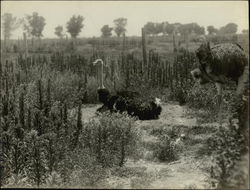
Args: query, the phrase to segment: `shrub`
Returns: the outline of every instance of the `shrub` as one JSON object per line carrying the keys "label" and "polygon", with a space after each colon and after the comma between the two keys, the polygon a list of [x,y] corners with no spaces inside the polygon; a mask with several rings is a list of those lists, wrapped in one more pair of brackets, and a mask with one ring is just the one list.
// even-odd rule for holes
{"label": "shrub", "polygon": [[70,107],[76,106],[78,102],[79,98],[78,91],[78,87],[79,81],[80,79],[78,75],[68,71],[66,72],[61,73],[59,72],[54,72],[54,77],[51,78],[52,84],[52,91],[54,99],[61,102],[66,102],[69,106]]}
{"label": "shrub", "polygon": [[177,160],[178,158],[177,150],[175,148],[173,140],[167,135],[166,134],[161,136],[160,137],[160,141],[155,151],[154,152],[154,157],[156,157],[161,161],[165,161],[169,162]]}
{"label": "shrub", "polygon": [[47,169],[45,161],[45,151],[43,145],[44,147],[44,140],[40,135],[39,137],[37,131],[33,130],[29,132],[26,137],[26,142],[28,146],[25,148],[27,148],[26,152],[27,156],[27,161],[26,166],[27,176],[31,184],[35,185],[38,187],[42,185],[44,183],[47,176]]}
{"label": "shrub", "polygon": [[51,188],[53,187],[57,188],[55,187],[59,188],[57,187],[62,187],[63,183],[63,181],[59,173],[54,171],[52,172],[50,173],[52,174],[49,174],[46,180],[46,186]]}
{"label": "shrub", "polygon": [[115,165],[123,166],[123,165],[128,157],[134,154],[136,150],[136,146],[138,138],[138,133],[135,127],[135,120],[127,115],[125,114],[115,114],[105,113],[100,115],[99,120],[93,119],[88,123],[84,125],[82,133],[80,137],[83,147],[90,149],[90,151],[96,158],[98,162],[102,164],[102,166],[107,167]]}
{"label": "shrub", "polygon": [[163,125],[158,128],[154,129],[149,133],[152,135],[157,136],[159,140],[154,146],[155,148],[153,153],[154,157],[158,158],[160,161],[164,161],[169,162],[177,160],[179,157],[179,153],[181,153],[184,147],[184,143],[183,141],[187,139],[180,139],[181,134],[185,134],[187,131],[187,126],[183,125],[173,125],[175,126],[170,125],[166,126],[167,125]]}
{"label": "shrub", "polygon": [[69,187],[82,187],[80,188],[87,187],[100,187],[100,184],[105,177],[107,177],[107,170],[101,166],[101,165],[96,159],[95,155],[91,154],[88,149],[77,149],[71,152],[69,155],[71,159],[69,161],[72,163],[69,163],[69,171],[71,171],[69,176],[69,181],[67,185]]}
{"label": "shrub", "polygon": [[197,109],[204,108],[208,110],[214,110],[216,106],[216,96],[217,92],[215,88],[214,84],[210,83],[205,86],[201,86],[197,83],[195,83],[194,86],[187,91],[187,101],[189,106]]}
{"label": "shrub", "polygon": [[211,146],[209,148],[212,153],[215,165],[211,167],[211,169],[210,174],[214,184],[217,183],[219,187],[227,187],[227,185],[230,185],[230,177],[232,174],[232,170],[235,166],[236,162],[240,160],[240,157],[245,147],[244,146],[244,136],[237,132],[237,130],[233,127],[235,126],[220,126],[219,130],[217,132],[211,142]]}
{"label": "shrub", "polygon": [[184,105],[185,104],[187,100],[187,96],[186,92],[184,88],[179,86],[176,86],[170,94],[169,97],[170,100],[178,101],[180,105]]}
{"label": "shrub", "polygon": [[13,175],[9,177],[7,183],[6,187],[11,188],[16,188],[27,187],[31,187],[31,186],[28,181],[28,178],[22,174],[17,175],[13,174]]}
{"label": "shrub", "polygon": [[89,103],[96,103],[98,99],[97,96],[98,81],[97,80],[95,77],[89,77],[87,85],[87,99]]}

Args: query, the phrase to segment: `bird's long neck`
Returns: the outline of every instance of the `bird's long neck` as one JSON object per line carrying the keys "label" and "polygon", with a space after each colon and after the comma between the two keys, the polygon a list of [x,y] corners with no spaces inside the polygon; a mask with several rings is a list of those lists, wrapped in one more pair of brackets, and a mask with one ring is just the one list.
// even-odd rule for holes
{"label": "bird's long neck", "polygon": [[105,88],[103,82],[103,64],[104,64],[102,60],[100,59],[99,59],[95,61],[94,64],[99,63],[100,65],[98,67],[98,76],[99,84],[98,89],[104,89]]}
{"label": "bird's long neck", "polygon": [[101,66],[97,65],[97,76],[99,84],[98,89],[105,89],[103,82],[103,66],[104,64],[102,59],[98,59],[93,62],[94,65],[99,64],[101,64],[99,65]]}
{"label": "bird's long neck", "polygon": [[103,82],[103,63],[101,60],[101,64],[100,68],[101,66],[100,77],[100,87],[98,88],[104,89],[105,88]]}

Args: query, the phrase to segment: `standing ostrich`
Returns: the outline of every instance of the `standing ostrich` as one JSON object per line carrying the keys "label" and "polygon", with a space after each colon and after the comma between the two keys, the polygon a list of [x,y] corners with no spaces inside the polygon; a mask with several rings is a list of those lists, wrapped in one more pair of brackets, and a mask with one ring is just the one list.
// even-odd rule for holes
{"label": "standing ostrich", "polygon": [[211,48],[209,42],[207,43],[203,43],[196,51],[196,55],[199,60],[199,67],[190,72],[194,79],[199,81],[200,84],[205,84],[209,82],[214,82],[216,85],[219,98],[219,103],[221,102],[222,86],[229,79],[236,81],[237,87],[236,94],[238,95],[242,94],[247,82],[248,78],[248,68],[249,70],[248,61],[243,49],[240,45],[231,43],[226,43],[218,44]]}
{"label": "standing ostrich", "polygon": [[110,111],[111,113],[114,112],[127,112],[129,115],[137,117],[141,120],[145,120],[158,119],[162,109],[159,98],[148,99],[144,101],[143,102],[142,97],[138,92],[128,91],[121,91],[116,93],[116,95],[111,95],[111,93],[104,87],[103,80],[103,64],[104,64],[102,59],[98,59],[93,62],[94,65],[99,64],[98,71],[99,82],[99,86],[97,91],[99,96],[99,101],[103,103],[103,106],[97,109],[98,112]]}
{"label": "standing ostrich", "polygon": [[223,90],[222,85],[230,79],[234,80],[237,83],[236,96],[241,97],[248,85],[249,77],[249,73],[248,68],[249,70],[248,60],[246,55],[243,49],[240,45],[232,43],[226,43],[218,44],[211,48],[209,42],[204,42],[196,51],[196,55],[199,60],[199,67],[191,71],[191,74],[195,80],[197,80],[201,85],[206,83],[211,82],[215,83],[217,90],[218,111],[220,120],[221,120],[221,116],[222,92]]}

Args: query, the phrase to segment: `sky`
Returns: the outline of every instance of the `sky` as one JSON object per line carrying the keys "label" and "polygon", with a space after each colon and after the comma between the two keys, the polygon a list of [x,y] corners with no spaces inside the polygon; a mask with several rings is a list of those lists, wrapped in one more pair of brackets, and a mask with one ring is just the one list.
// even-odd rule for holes
{"label": "sky", "polygon": [[[101,36],[101,31],[100,30],[103,25],[113,26],[113,20],[120,17],[124,17],[128,19],[127,30],[127,36],[140,36],[143,25],[150,21],[155,22],[160,22],[167,21],[170,23],[179,22],[185,24],[185,23],[196,22],[200,25],[206,28],[208,25],[212,25],[218,28],[232,22],[238,24],[238,34],[244,29],[248,29],[248,1],[132,1],[52,1],[1,1],[1,15],[7,12],[12,14],[18,18],[23,18],[26,14],[31,15],[34,11],[45,18],[46,24],[43,33],[44,38],[54,38],[56,37],[54,33],[56,26],[61,25],[64,27],[64,31],[66,31],[66,24],[72,15],[81,15],[85,18],[84,23],[84,27],[78,37],[86,37]],[[13,32],[12,39],[21,38],[23,30],[20,28]]]}

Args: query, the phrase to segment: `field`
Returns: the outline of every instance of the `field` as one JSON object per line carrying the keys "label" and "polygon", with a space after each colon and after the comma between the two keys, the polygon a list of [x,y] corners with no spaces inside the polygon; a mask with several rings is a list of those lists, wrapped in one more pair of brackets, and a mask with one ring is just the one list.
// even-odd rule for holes
{"label": "field", "polygon": [[[129,158],[122,169],[111,170],[111,174],[108,178],[104,187],[107,188],[187,188],[193,187],[201,189],[202,188],[210,188],[212,184],[209,184],[210,177],[208,171],[211,165],[211,162],[208,156],[199,153],[205,145],[207,140],[215,131],[213,123],[199,125],[196,118],[188,114],[188,108],[185,106],[181,106],[176,102],[163,103],[163,112],[160,119],[156,121],[137,121],[136,126],[141,133],[141,152],[138,158],[134,159]],[[172,132],[174,135],[171,140],[175,141],[181,134],[186,134],[186,139],[181,144],[177,145],[176,151],[178,151],[178,159],[167,164],[166,162],[159,161],[155,156],[157,153],[156,149],[165,145],[161,143],[160,135],[161,131],[165,131],[170,134]],[[85,121],[94,116],[94,112],[100,105],[88,107],[84,110],[86,114],[83,114],[82,117]]]}
{"label": "field", "polygon": [[[245,188],[249,186],[248,159],[248,131],[247,115],[248,96],[242,101],[235,101],[234,91],[237,85],[231,81],[226,84],[223,98],[222,113],[218,114],[216,99],[216,90],[213,84],[202,86],[196,84],[189,72],[198,65],[194,51],[200,46],[200,42],[194,38],[186,45],[179,35],[178,51],[174,53],[172,38],[165,36],[147,37],[145,45],[139,37],[109,38],[111,39],[93,38],[80,39],[73,42],[69,40],[43,39],[41,43],[28,41],[28,55],[26,55],[23,40],[10,41],[7,51],[1,50],[0,79],[0,119],[1,125],[0,129],[3,157],[1,161],[1,187],[37,187],[100,188],[154,188],[205,189],[226,187],[237,188]],[[97,76],[97,68],[91,63],[98,58],[102,58],[105,64],[104,71],[104,86],[113,93],[122,90],[139,91],[144,99],[151,97],[161,98],[163,110],[158,120],[141,121],[126,114],[110,113],[99,114],[95,112],[101,105],[98,99],[97,91],[98,85]],[[238,35],[236,36],[206,36],[213,44],[224,42],[238,42],[248,53],[248,36]]]}

